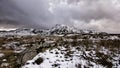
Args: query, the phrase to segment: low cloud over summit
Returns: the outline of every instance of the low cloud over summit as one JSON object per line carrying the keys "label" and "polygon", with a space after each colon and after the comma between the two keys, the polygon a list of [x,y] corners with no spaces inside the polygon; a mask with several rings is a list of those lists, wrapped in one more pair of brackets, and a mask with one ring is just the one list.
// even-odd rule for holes
{"label": "low cloud over summit", "polygon": [[[11,1],[5,0],[1,0],[0,5],[0,26],[5,27],[26,27],[43,28],[49,28],[56,24],[64,24],[77,27],[77,28],[84,29],[93,29],[95,30],[108,32],[113,33],[120,33],[120,13],[120,1],[118,0],[9,0]],[[7,20],[9,21],[6,21]]]}

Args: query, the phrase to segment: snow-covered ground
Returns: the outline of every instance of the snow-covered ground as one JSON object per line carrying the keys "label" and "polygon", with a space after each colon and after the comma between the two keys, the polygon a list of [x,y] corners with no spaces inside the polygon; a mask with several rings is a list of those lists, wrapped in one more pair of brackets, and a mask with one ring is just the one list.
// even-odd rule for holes
{"label": "snow-covered ground", "polygon": [[[40,68],[87,68],[85,67],[90,68],[108,68],[109,63],[111,64],[111,63],[113,64],[113,68],[119,68],[120,66],[119,62],[120,58],[120,57],[117,53],[116,55],[115,53],[116,57],[112,57],[112,60],[108,58],[107,59],[105,62],[103,61],[102,60],[101,58],[104,58],[102,57],[100,57],[96,54],[99,53],[102,55],[100,56],[106,56],[107,54],[110,55],[110,51],[107,49],[103,47],[100,47],[102,48],[98,51],[100,52],[97,52],[93,49],[92,49],[89,51],[85,50],[85,48],[81,46],[75,47],[70,47],[72,46],[68,47],[71,49],[65,48],[64,46],[60,46],[57,48],[55,48],[51,50],[52,49],[47,49],[45,52],[41,53],[40,53],[35,57],[31,60],[30,60],[25,63],[30,63],[25,65],[21,68],[33,68],[31,67]],[[34,61],[38,59],[39,58],[43,58],[43,62],[42,63],[37,65],[38,64],[32,64],[36,62]],[[108,65],[103,65],[102,66],[102,61],[103,63],[108,63]],[[101,60],[101,61],[100,63],[98,60]],[[95,45],[94,47],[96,47]]]}
{"label": "snow-covered ground", "polygon": [[[32,53],[31,55],[35,57],[32,59],[27,61],[23,66],[22,64],[22,68],[64,68],[120,68],[120,46],[119,48],[120,42],[120,35],[116,34],[117,35],[112,35],[105,33],[100,33],[95,31],[87,30],[80,30],[73,27],[70,27],[65,25],[61,25],[57,24],[56,26],[50,29],[46,30],[26,29],[27,28],[18,29],[10,31],[0,31],[0,54],[0,61],[3,63],[0,63],[0,66],[9,68],[8,66],[12,65],[13,67],[16,62],[16,59],[18,59],[16,54],[23,52],[25,50],[32,51],[33,48],[33,51],[37,51],[38,53],[34,54],[37,56],[34,56]],[[27,58],[29,59],[29,54],[27,54],[25,58],[26,58],[25,61]],[[44,45],[41,46],[41,42],[43,43],[44,41]],[[36,50],[34,47],[39,48],[39,49]],[[39,62],[39,61],[42,63],[36,63],[36,61]],[[41,58],[41,60],[37,60],[40,58]],[[13,62],[13,59],[15,63],[11,63]],[[39,46],[42,47],[40,49]],[[29,50],[30,49],[32,50]]]}

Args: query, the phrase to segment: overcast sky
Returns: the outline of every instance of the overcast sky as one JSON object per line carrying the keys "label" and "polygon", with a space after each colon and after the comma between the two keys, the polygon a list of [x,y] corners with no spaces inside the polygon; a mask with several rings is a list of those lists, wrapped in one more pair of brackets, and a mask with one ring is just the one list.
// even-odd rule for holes
{"label": "overcast sky", "polygon": [[[63,24],[76,27],[82,29],[93,29],[93,30],[109,32],[116,33],[120,33],[120,13],[120,0],[0,0],[0,27],[2,28],[7,27],[11,28],[12,27],[24,27],[45,28],[49,28],[55,25],[56,24]],[[9,21],[6,21],[7,20]]]}

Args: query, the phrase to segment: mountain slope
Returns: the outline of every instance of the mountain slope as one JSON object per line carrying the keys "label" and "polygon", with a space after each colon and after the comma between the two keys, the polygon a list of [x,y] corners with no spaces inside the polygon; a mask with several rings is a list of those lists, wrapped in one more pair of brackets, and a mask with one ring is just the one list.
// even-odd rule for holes
{"label": "mountain slope", "polygon": [[[50,29],[44,30],[46,29],[41,29],[27,28],[20,28],[15,30],[2,32],[1,30],[0,34],[1,33],[0,35],[27,35],[28,33],[28,35],[33,34],[48,35],[60,35],[73,34],[108,34],[104,32],[98,32],[90,30],[81,30],[74,27],[67,26],[62,24],[56,24],[55,26]],[[6,34],[6,33],[7,33],[8,34]]]}

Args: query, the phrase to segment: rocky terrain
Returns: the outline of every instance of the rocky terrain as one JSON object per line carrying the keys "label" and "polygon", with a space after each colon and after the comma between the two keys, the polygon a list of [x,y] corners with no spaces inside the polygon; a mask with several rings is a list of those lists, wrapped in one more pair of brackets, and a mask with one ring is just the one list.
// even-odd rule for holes
{"label": "rocky terrain", "polygon": [[80,30],[73,27],[57,24],[56,26],[52,28],[47,30],[32,29],[21,28],[23,29],[18,29],[10,31],[0,31],[0,68],[43,68],[120,68],[120,34],[111,34],[103,32],[98,32],[90,30]]}

